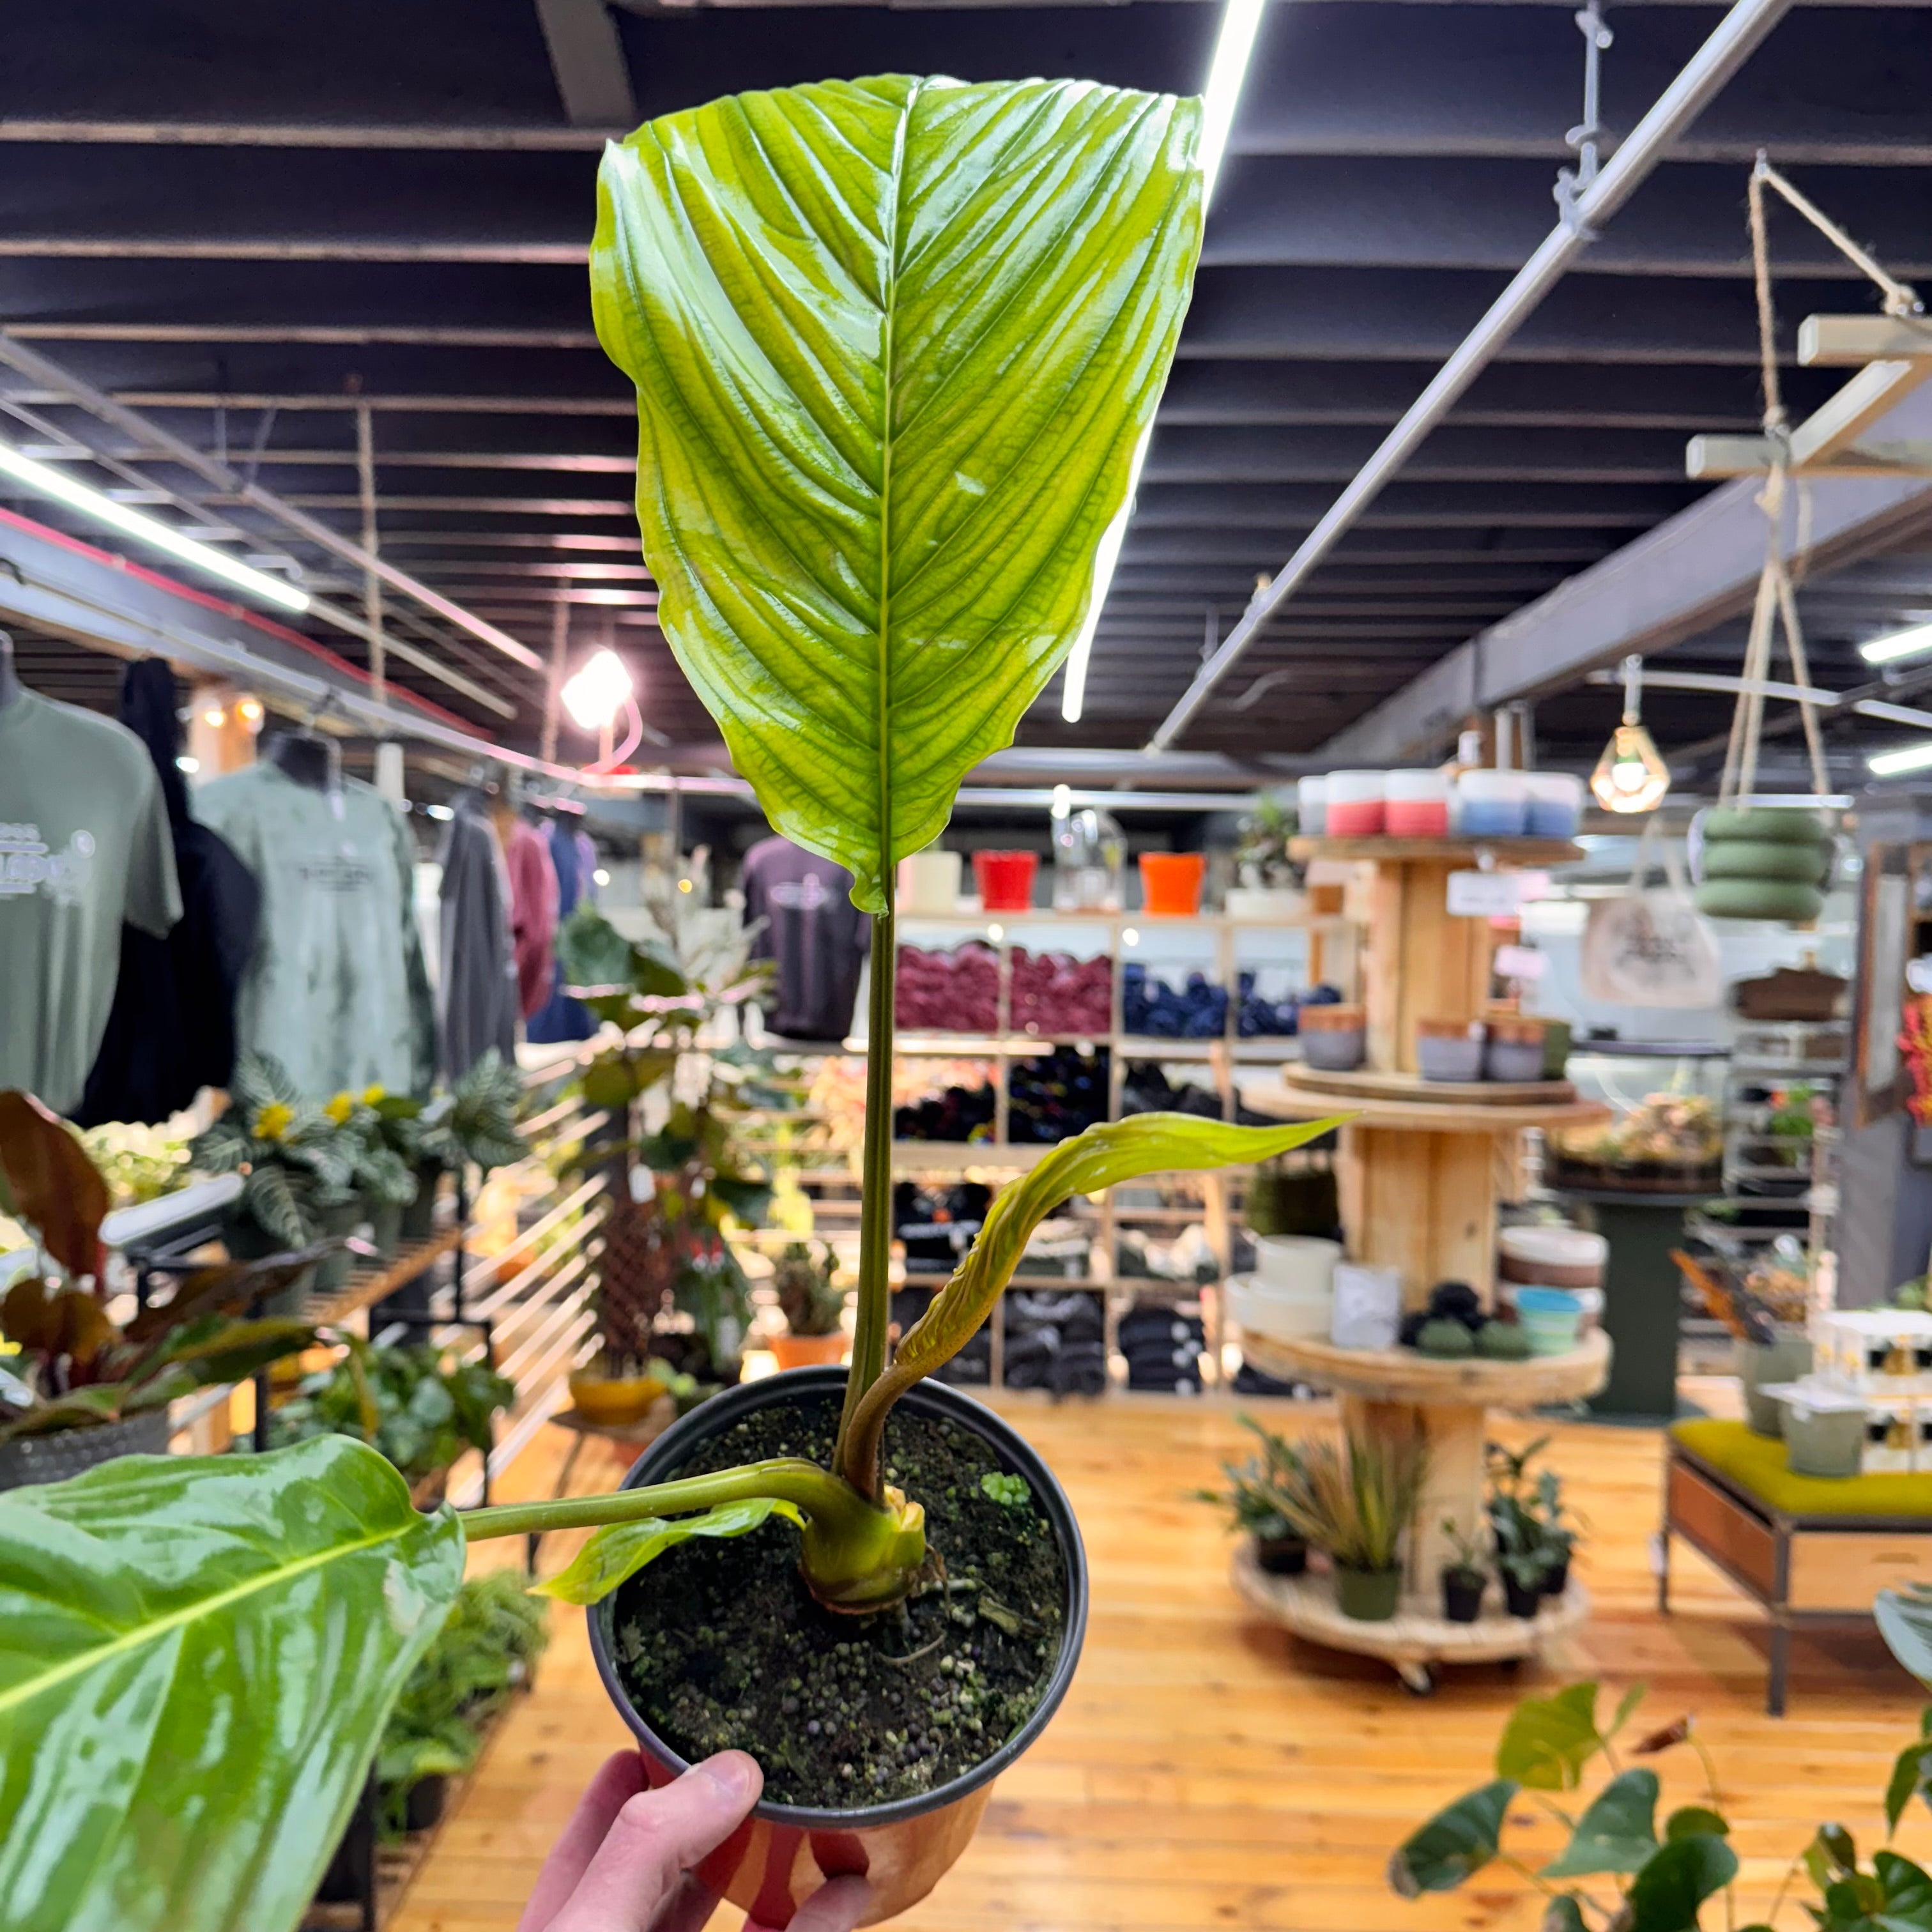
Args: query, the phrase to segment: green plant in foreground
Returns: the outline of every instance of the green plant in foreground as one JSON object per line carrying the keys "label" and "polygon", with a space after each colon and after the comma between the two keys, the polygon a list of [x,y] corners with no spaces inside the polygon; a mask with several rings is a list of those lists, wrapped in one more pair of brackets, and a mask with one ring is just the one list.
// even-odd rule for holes
{"label": "green plant in foreground", "polygon": [[[1598,1684],[1586,1682],[1519,1704],[1508,1720],[1495,1756],[1496,1779],[1441,1810],[1395,1850],[1388,1870],[1391,1888],[1406,1898],[1454,1890],[1492,1863],[1501,1863],[1545,1894],[1542,1932],[1697,1932],[1705,1902],[1723,1892],[1725,1925],[1742,1932],[1771,1932],[1801,1874],[1810,1880],[1818,1898],[1802,1905],[1816,1932],[1932,1932],[1932,1874],[1887,1847],[1862,1867],[1852,1834],[1839,1823],[1822,1823],[1788,1869],[1766,1919],[1740,1928],[1732,1888],[1739,1870],[1712,1764],[1688,1716],[1654,1730],[1627,1747],[1630,1757],[1649,1759],[1685,1747],[1697,1756],[1704,1784],[1700,1802],[1677,1806],[1658,1820],[1660,1779],[1649,1764],[1624,1765],[1616,1742],[1644,1693],[1640,1685],[1624,1694],[1606,1727],[1598,1729]],[[1888,1838],[1915,1794],[1924,1796],[1932,1758],[1932,1709],[1928,1709],[1919,1738],[1901,1754],[1884,1799]],[[1565,1835],[1562,1850],[1539,1865],[1502,1845],[1511,1807],[1525,1795]],[[1557,1798],[1582,1789],[1586,1773],[1599,1759],[1610,1774],[1577,1812]],[[1916,1613],[1922,1661],[1932,1669],[1932,1601],[1922,1600]]]}
{"label": "green plant in foreground", "polygon": [[[257,1458],[130,1460],[67,1484],[0,1497],[0,1819],[32,1820],[0,1844],[10,1932],[113,1925],[118,1932],[280,1932],[295,1920],[355,1799],[391,1702],[441,1625],[460,1578],[464,1538],[600,1526],[556,1592],[585,1600],[685,1536],[734,1534],[776,1516],[797,1525],[802,1574],[822,1600],[854,1612],[894,1604],[926,1562],[922,1509],[883,1481],[880,1435],[896,1398],[957,1352],[992,1308],[1036,1224],[1062,1200],[1155,1171],[1259,1161],[1320,1136],[1334,1121],[1250,1130],[1186,1115],[1144,1114],[1066,1142],[1000,1195],[963,1262],[887,1363],[895,864],[943,830],[964,774],[1001,746],[1070,651],[1088,612],[1097,545],[1120,512],[1172,356],[1200,240],[1199,103],[1075,82],[963,83],[890,76],[746,95],[652,122],[605,152],[590,275],[599,337],[638,388],[640,518],[664,633],[775,826],[853,871],[856,902],[874,916],[856,1343],[832,1467],[787,1458],[609,1496],[420,1516],[397,1472],[367,1446],[330,1436]],[[501,1108],[479,1128],[513,1150]]]}

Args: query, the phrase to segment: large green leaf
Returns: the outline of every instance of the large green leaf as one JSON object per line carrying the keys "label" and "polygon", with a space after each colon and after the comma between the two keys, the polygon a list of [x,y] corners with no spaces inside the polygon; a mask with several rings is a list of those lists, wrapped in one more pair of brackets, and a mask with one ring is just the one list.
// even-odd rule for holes
{"label": "large green leaf", "polygon": [[1696,1932],[1702,1901],[1732,1881],[1739,1867],[1736,1856],[1723,1838],[1694,1834],[1674,1840],[1661,1846],[1634,1879],[1627,1897],[1628,1932]]}
{"label": "large green leaf", "polygon": [[1495,1858],[1508,1806],[1519,1789],[1514,1780],[1498,1780],[1458,1799],[1433,1817],[1393,1852],[1388,1870],[1388,1883],[1400,1895],[1412,1899],[1424,1892],[1451,1891]]}
{"label": "large green leaf", "polygon": [[1569,1844],[1555,1861],[1544,1867],[1541,1876],[1546,1879],[1576,1878],[1606,1873],[1630,1874],[1641,1869],[1658,1848],[1654,1816],[1660,1787],[1656,1774],[1645,1767],[1625,1771],[1608,1783],[1582,1814]]}
{"label": "large green leaf", "polygon": [[1514,1778],[1530,1789],[1556,1790],[1574,1789],[1580,1782],[1582,1768],[1603,1744],[1594,1718],[1598,1687],[1594,1681],[1567,1686],[1550,1699],[1527,1699],[1519,1703],[1511,1714],[1498,1745],[1495,1768],[1502,1777]]}
{"label": "large green leaf", "polygon": [[398,1473],[371,1449],[333,1436],[259,1457],[125,1457],[67,1483],[0,1493],[0,1919],[14,1932],[285,1932],[308,1900],[363,1782],[391,1701],[442,1624],[461,1579],[463,1533],[452,1514],[418,1514]]}
{"label": "large green leaf", "polygon": [[651,122],[604,154],[590,271],[599,339],[638,385],[640,428],[638,508],[664,632],[775,827],[852,869],[860,906],[884,910],[892,863],[942,831],[964,772],[1010,740],[1018,719],[1071,648],[1090,601],[1096,546],[1126,496],[1134,449],[1150,420],[1172,358],[1200,241],[1199,102],[1066,81],[984,84],[891,76],[748,94]]}

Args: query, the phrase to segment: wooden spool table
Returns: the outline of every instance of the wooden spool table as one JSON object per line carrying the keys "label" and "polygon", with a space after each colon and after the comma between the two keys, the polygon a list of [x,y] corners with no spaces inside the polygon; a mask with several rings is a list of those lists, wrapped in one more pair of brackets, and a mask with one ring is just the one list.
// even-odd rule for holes
{"label": "wooden spool table", "polygon": [[1255,1606],[1304,1636],[1332,1647],[1387,1658],[1418,1695],[1432,1688],[1432,1666],[1442,1662],[1508,1660],[1532,1654],[1544,1641],[1579,1625],[1588,1615],[1587,1598],[1575,1583],[1532,1619],[1514,1618],[1488,1606],[1474,1624],[1456,1624],[1432,1613],[1440,1570],[1453,1556],[1442,1526],[1445,1518],[1471,1535],[1484,1520],[1487,1411],[1581,1400],[1604,1385],[1612,1358],[1609,1338],[1597,1330],[1570,1353],[1520,1361],[1426,1357],[1412,1349],[1349,1350],[1316,1338],[1284,1340],[1247,1334],[1243,1351],[1264,1374],[1331,1388],[1339,1396],[1344,1428],[1355,1436],[1424,1436],[1430,1450],[1428,1480],[1411,1529],[1403,1606],[1389,1624],[1342,1617],[1328,1576],[1269,1577],[1243,1551],[1235,1559],[1234,1587]]}

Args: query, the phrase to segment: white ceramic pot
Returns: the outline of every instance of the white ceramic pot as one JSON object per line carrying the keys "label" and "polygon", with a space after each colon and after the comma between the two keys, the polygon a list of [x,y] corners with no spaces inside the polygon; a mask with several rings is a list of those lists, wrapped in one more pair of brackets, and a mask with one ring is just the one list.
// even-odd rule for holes
{"label": "white ceramic pot", "polygon": [[1225,910],[1230,917],[1238,920],[1268,920],[1297,917],[1306,911],[1306,893],[1290,888],[1228,887],[1225,895]]}
{"label": "white ceramic pot", "polygon": [[900,861],[898,874],[897,910],[907,915],[950,915],[959,904],[962,863],[960,854],[932,848],[909,855]]}

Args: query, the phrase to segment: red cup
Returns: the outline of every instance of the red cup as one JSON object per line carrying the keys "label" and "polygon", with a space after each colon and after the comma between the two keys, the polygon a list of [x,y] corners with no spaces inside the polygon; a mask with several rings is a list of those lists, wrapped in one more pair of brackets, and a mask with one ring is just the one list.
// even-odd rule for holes
{"label": "red cup", "polygon": [[1143,892],[1143,910],[1152,915],[1190,916],[1196,914],[1207,862],[1202,854],[1148,854],[1140,855],[1138,860]]}
{"label": "red cup", "polygon": [[974,872],[984,912],[1024,912],[1031,908],[1038,856],[1031,851],[989,850],[973,854]]}

